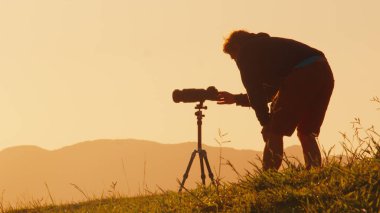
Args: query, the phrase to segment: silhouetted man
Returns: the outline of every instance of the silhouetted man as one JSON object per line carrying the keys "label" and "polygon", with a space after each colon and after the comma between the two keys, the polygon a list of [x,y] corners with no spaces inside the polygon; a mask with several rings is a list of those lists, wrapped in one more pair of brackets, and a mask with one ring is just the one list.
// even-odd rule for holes
{"label": "silhouetted man", "polygon": [[[302,146],[306,168],[321,166],[321,154],[316,139],[320,131],[334,86],[334,78],[329,65],[323,53],[316,49],[294,40],[276,37],[272,37],[265,33],[251,33],[242,30],[233,32],[225,41],[223,51],[231,56],[240,70],[241,78],[247,94],[234,95],[228,92],[219,92],[219,104],[235,104],[243,106],[249,106],[253,108],[260,123],[263,127],[261,133],[266,144],[264,149],[263,164],[263,170],[273,169],[278,170],[281,165],[283,154],[283,136],[291,136],[297,127],[297,134]],[[271,101],[270,111],[268,105]]]}

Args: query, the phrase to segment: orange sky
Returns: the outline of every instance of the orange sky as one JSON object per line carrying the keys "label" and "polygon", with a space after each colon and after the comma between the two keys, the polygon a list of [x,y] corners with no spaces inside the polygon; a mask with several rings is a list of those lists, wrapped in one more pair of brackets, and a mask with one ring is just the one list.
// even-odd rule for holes
{"label": "orange sky", "polygon": [[[22,0],[12,1],[0,0],[0,148],[24,144],[31,144],[53,149],[86,140],[100,139],[131,138],[152,140],[164,143],[176,143],[196,140],[196,119],[194,115],[194,104],[175,104],[170,97],[174,89],[191,88],[206,88],[212,85],[219,89],[239,93],[244,91],[236,65],[222,50],[223,39],[234,29],[244,29],[254,32],[262,31],[277,36],[296,39],[324,51],[332,67],[337,82],[320,138],[322,145],[328,148],[342,140],[339,131],[350,131],[350,122],[355,117],[360,117],[366,126],[378,122],[377,106],[369,101],[374,96],[380,96],[379,77],[380,26],[379,1],[374,0],[362,1],[325,0],[311,3],[299,0],[283,2],[267,1],[200,1],[177,1],[171,0],[149,1],[95,0],[35,0]],[[205,113],[203,139],[206,144],[217,145],[214,140],[219,129],[229,133],[228,139],[232,140],[231,147],[261,150],[265,144],[261,141],[260,128],[253,110],[232,106],[219,106],[211,102],[206,102],[209,108]],[[295,138],[286,139],[286,146],[299,143]]]}

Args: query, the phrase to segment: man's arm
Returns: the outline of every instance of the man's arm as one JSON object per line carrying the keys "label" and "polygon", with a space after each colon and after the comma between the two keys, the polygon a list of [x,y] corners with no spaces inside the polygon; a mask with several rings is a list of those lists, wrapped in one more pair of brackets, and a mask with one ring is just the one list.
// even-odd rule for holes
{"label": "man's arm", "polygon": [[268,122],[270,118],[269,109],[268,107],[266,98],[264,94],[263,95],[263,91],[258,88],[256,88],[248,87],[247,90],[248,94],[249,102],[250,103],[252,108],[255,110],[256,116],[258,119],[261,125],[261,126],[265,126]]}
{"label": "man's arm", "polygon": [[217,103],[220,104],[234,104],[234,103],[239,106],[250,107],[249,99],[247,94],[232,94],[228,92],[224,91],[222,91],[218,93],[218,98]]}
{"label": "man's arm", "polygon": [[257,117],[261,125],[264,126],[267,124],[270,118],[268,104],[267,106],[268,101],[265,92],[263,88],[263,75],[262,77],[263,68],[259,64],[260,57],[257,55],[251,55],[251,52],[245,50],[240,56],[236,62],[240,71],[243,84],[247,91],[249,102],[251,106],[255,111]]}

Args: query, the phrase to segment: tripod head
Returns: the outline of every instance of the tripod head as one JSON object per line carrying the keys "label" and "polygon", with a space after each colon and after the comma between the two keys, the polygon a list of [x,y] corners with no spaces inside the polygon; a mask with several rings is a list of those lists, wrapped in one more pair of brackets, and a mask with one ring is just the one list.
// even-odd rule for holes
{"label": "tripod head", "polygon": [[207,110],[207,106],[203,106],[204,102],[204,101],[205,100],[201,101],[196,105],[195,109],[198,109],[199,111],[203,109],[206,110]]}
{"label": "tripod head", "polygon": [[204,115],[203,114],[201,110],[207,110],[207,106],[205,106],[203,105],[204,101],[200,101],[196,106],[196,107],[194,108],[199,110],[195,112],[195,114],[197,117],[198,118],[198,122],[204,117],[206,116]]}

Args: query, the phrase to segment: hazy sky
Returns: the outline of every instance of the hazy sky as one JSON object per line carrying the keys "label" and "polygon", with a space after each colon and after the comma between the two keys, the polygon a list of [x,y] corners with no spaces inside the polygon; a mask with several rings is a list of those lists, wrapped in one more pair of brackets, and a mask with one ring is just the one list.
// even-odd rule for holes
{"label": "hazy sky", "polygon": [[[195,103],[185,104],[175,104],[171,97],[173,89],[192,88],[206,88],[212,85],[219,89],[237,93],[244,92],[236,64],[221,50],[224,39],[232,30],[243,29],[254,32],[267,32],[273,36],[286,37],[301,41],[321,50],[326,54],[335,75],[336,85],[320,137],[321,144],[327,148],[342,141],[339,131],[350,132],[350,121],[359,116],[365,125],[378,124],[380,114],[375,103],[368,101],[374,96],[380,96],[379,78],[380,24],[380,2],[376,0],[358,1],[337,0],[309,1],[298,0],[286,1],[261,1],[257,0],[237,1],[224,0],[206,1],[199,0],[185,1],[173,0],[147,1],[103,0],[0,0],[0,149],[11,146],[28,144],[53,149],[87,140],[102,139],[122,139],[131,138],[152,140],[164,143],[176,143],[196,140],[196,130]],[[217,145],[214,140],[219,130],[230,133],[227,138],[231,140],[230,147],[261,150],[265,144],[261,141],[260,127],[253,110],[235,106],[220,106],[212,102],[205,102],[209,109],[205,111],[203,130],[204,144]],[[285,141],[287,146],[300,143],[293,137]]]}

